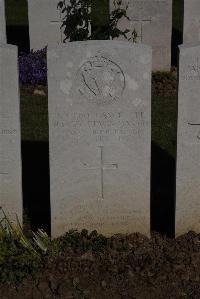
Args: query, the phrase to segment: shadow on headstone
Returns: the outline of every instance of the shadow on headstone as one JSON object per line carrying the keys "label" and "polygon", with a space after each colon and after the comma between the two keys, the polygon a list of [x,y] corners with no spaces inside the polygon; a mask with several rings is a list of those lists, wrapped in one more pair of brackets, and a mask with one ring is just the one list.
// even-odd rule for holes
{"label": "shadow on headstone", "polygon": [[[24,208],[31,225],[31,229],[35,230],[38,228],[42,228],[50,234],[50,198],[49,167],[49,146],[47,142],[27,142],[22,142],[22,158],[23,180],[23,186]],[[151,229],[169,237],[174,237],[175,209],[175,159],[153,142],[152,144],[151,179]]]}
{"label": "shadow on headstone", "polygon": [[6,30],[7,32],[7,42],[8,44],[12,44],[18,46],[18,51],[19,53],[23,52],[30,53],[29,30],[28,26],[7,26]]}
{"label": "shadow on headstone", "polygon": [[35,230],[38,228],[43,228],[46,232],[50,233],[50,194],[49,187],[50,189],[49,176],[49,146],[47,142],[33,142],[23,141],[22,144],[22,160],[23,182],[23,188],[24,208],[27,214],[26,216],[30,222],[31,229]]}
{"label": "shadow on headstone", "polygon": [[[172,58],[172,66],[177,66],[178,64],[178,45],[182,44],[183,42],[183,30],[184,12],[184,0],[173,0],[173,24],[177,24],[175,25],[179,24],[179,29],[175,28],[175,26],[173,25],[172,32],[172,42],[171,46]],[[175,9],[175,5],[178,5],[178,11],[177,13],[177,9]],[[178,12],[178,16],[177,14]]]}
{"label": "shadow on headstone", "polygon": [[168,237],[174,237],[175,229],[175,159],[157,145],[154,143],[152,143],[151,178],[151,230],[156,231]]}

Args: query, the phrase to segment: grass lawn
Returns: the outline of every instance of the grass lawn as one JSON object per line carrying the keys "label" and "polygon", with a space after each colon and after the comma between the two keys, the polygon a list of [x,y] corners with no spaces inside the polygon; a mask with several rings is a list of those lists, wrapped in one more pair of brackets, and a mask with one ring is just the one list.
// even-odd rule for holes
{"label": "grass lawn", "polygon": [[[160,147],[168,152],[170,155],[175,156],[176,144],[176,97],[152,97],[152,141],[156,143]],[[48,115],[47,98],[43,97],[35,97],[25,97],[21,98],[21,114],[22,136],[23,141],[27,140],[32,141],[48,141]]]}
{"label": "grass lawn", "polygon": [[153,97],[152,100],[152,141],[156,143],[161,148],[167,151],[171,156],[175,157],[176,149],[176,130],[177,108],[177,104],[176,97]]}
{"label": "grass lawn", "polygon": [[32,97],[22,97],[21,100],[21,122],[22,140],[25,141],[48,141],[48,107],[47,98],[45,97],[34,96]]}

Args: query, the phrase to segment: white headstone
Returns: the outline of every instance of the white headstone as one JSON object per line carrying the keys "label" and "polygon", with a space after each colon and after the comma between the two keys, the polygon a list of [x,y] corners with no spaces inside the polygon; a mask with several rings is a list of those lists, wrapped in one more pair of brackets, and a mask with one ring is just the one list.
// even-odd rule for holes
{"label": "white headstone", "polygon": [[104,234],[109,235],[116,233],[127,233],[138,231],[145,234],[149,234],[150,228],[150,165],[151,123],[151,85],[152,51],[149,46],[135,45],[131,43],[114,41],[92,41],[88,42],[76,42],[58,47],[48,48],[49,117],[50,148],[51,202],[51,224],[53,237],[59,236],[69,229],[80,229],[85,228],[89,230],[95,229]]}
{"label": "white headstone", "polygon": [[184,23],[183,38],[183,42],[186,43],[195,43],[200,41],[200,1],[198,0],[184,0]]}
{"label": "white headstone", "polygon": [[5,13],[5,7],[4,0],[0,0],[0,43],[6,43],[6,28]]}
{"label": "white headstone", "polygon": [[[43,48],[49,44],[55,43],[60,44],[64,41],[66,37],[64,33],[64,27],[61,27],[63,23],[63,19],[65,15],[63,12],[63,15],[58,7],[59,0],[28,0],[29,29],[30,43],[30,48],[34,50],[38,50]],[[65,5],[70,4],[70,7],[73,3],[69,0],[65,0]],[[89,35],[91,35],[91,25],[89,25]]]}
{"label": "white headstone", "polygon": [[[137,34],[136,42],[151,45],[153,49],[153,70],[158,70],[169,71],[171,66],[171,46],[172,24],[172,0],[122,0],[121,8],[125,9],[128,5],[127,11],[127,15],[130,19],[123,18],[119,22],[119,29],[123,30],[128,29],[132,32],[135,30]],[[114,7],[114,0],[110,0],[110,11],[113,11]],[[130,38],[132,34],[128,34],[128,38]],[[120,37],[120,39],[124,39],[124,37]]]}
{"label": "white headstone", "polygon": [[50,43],[63,43],[64,37],[61,27],[62,23],[62,19],[60,9],[57,7],[59,0],[28,0],[28,5],[29,25],[30,47],[31,49],[36,50],[42,49]]}
{"label": "white headstone", "polygon": [[21,153],[20,132],[19,109],[18,71],[17,70],[17,48],[14,46],[0,44],[0,206],[9,216],[11,220],[16,220],[16,214],[20,222],[22,222],[22,190],[21,167]]}
{"label": "white headstone", "polygon": [[180,46],[179,78],[178,105],[178,122],[177,157],[176,206],[176,234],[179,235],[192,230],[200,232],[200,43],[188,46]]}

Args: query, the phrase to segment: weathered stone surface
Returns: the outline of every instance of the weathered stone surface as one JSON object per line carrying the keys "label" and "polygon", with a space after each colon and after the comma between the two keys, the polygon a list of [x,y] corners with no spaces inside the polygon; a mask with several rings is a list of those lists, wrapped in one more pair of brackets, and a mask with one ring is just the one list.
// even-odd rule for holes
{"label": "weathered stone surface", "polygon": [[6,43],[6,28],[5,13],[5,5],[4,0],[0,0],[0,43]]}
{"label": "weathered stone surface", "polygon": [[[133,32],[134,28],[137,34],[137,38],[136,42],[151,45],[153,49],[153,70],[162,70],[166,71],[170,70],[171,64],[171,46],[172,24],[172,0],[123,0],[121,7],[125,9],[128,5],[127,14],[130,20],[123,18],[119,23],[119,28],[123,30],[128,29]],[[110,0],[110,11],[114,10],[114,0]],[[128,38],[131,38],[131,34],[129,34]],[[120,39],[124,39],[124,37],[120,37]]]}
{"label": "weathered stone surface", "polygon": [[178,105],[178,121],[177,160],[176,201],[176,233],[177,235],[190,231],[188,230],[200,231],[200,172],[199,166],[200,164],[200,43],[188,46],[180,46],[179,78]]}
{"label": "weathered stone surface", "polygon": [[20,133],[19,110],[19,96],[18,83],[17,60],[17,48],[14,46],[0,44],[0,206],[9,215],[11,220],[16,220],[16,213],[21,223],[22,221],[22,193],[21,170],[21,154]]}
{"label": "weathered stone surface", "polygon": [[151,101],[151,85],[152,51],[150,47],[131,43],[114,41],[91,41],[89,42],[77,42],[48,49],[49,116],[50,150],[51,198],[51,218],[52,236],[55,237],[70,229],[80,229],[85,228],[91,230],[96,229],[104,234],[127,233],[138,231],[145,234],[149,234],[150,228],[150,185]]}
{"label": "weathered stone surface", "polygon": [[62,20],[60,11],[57,7],[59,0],[28,0],[28,4],[29,26],[30,44],[30,48],[35,50],[42,49],[50,43],[63,43],[64,37],[61,27],[62,23],[61,20]]}
{"label": "weathered stone surface", "polygon": [[200,1],[198,0],[184,0],[184,23],[183,38],[183,42],[186,43],[195,43],[200,41]]}

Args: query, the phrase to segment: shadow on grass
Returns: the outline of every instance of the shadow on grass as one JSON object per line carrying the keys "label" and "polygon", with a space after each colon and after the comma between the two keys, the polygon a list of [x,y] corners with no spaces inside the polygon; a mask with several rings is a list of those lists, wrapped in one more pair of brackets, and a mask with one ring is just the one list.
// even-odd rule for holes
{"label": "shadow on grass", "polygon": [[[32,229],[42,228],[50,234],[50,198],[49,167],[49,147],[47,142],[32,142],[24,141],[22,144],[22,156],[23,178],[23,185],[24,207],[25,210]],[[166,152],[153,143],[152,146],[151,193],[151,229],[169,237],[174,237],[174,224],[175,204],[174,200],[175,180],[175,160]]]}
{"label": "shadow on grass", "polygon": [[154,143],[152,143],[151,173],[151,230],[156,231],[160,233],[169,237],[174,237],[175,223],[175,159],[157,145]]}
{"label": "shadow on grass", "polygon": [[27,214],[28,220],[30,221],[31,227],[34,231],[38,228],[43,228],[46,232],[50,233],[50,197],[49,168],[49,147],[47,142],[33,142],[23,141],[22,144],[22,159],[23,181],[23,188],[24,208]]}

